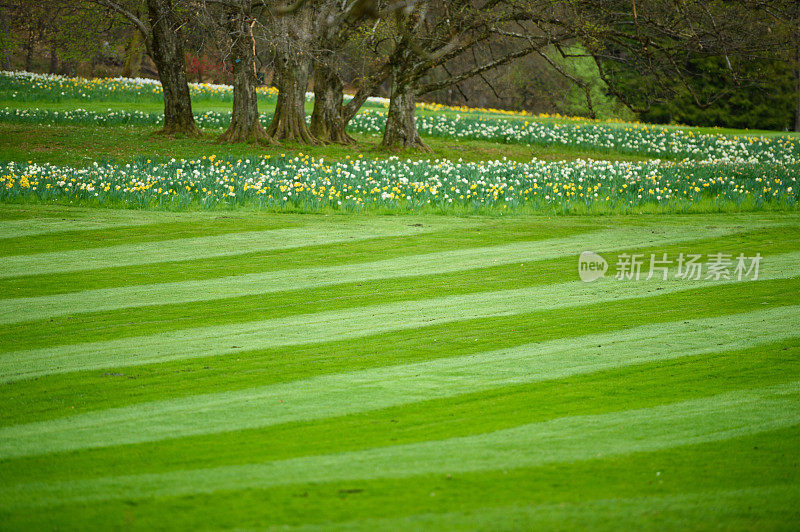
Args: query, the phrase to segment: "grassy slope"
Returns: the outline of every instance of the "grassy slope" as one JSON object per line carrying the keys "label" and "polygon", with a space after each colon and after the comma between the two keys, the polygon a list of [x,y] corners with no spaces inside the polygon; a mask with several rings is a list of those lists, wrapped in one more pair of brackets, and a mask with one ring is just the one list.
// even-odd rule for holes
{"label": "grassy slope", "polygon": [[153,128],[129,127],[104,128],[73,126],[41,126],[0,123],[0,161],[39,162],[63,165],[86,166],[98,161],[125,163],[136,157],[150,157],[194,159],[213,154],[222,157],[242,158],[272,155],[301,153],[332,160],[363,155],[370,158],[383,158],[391,156],[418,159],[432,159],[441,158],[453,160],[478,161],[506,158],[527,163],[533,157],[550,160],[585,158],[625,160],[645,160],[643,156],[615,154],[599,150],[588,150],[564,146],[527,146],[515,144],[501,144],[484,141],[463,141],[433,138],[425,139],[434,152],[426,153],[415,150],[387,150],[380,147],[380,136],[354,135],[359,144],[351,146],[311,146],[288,142],[276,147],[251,146],[246,144],[219,145],[214,142],[219,132],[206,131],[201,139],[166,138],[152,134]]}
{"label": "grassy slope", "polygon": [[[65,99],[57,102],[41,101],[22,101],[10,99],[0,99],[0,107],[63,110],[79,108],[100,112],[108,110],[129,110],[133,108],[143,112],[156,113],[163,113],[163,105],[158,102],[120,102],[112,100],[106,101],[71,99]],[[420,108],[417,112],[421,115],[473,116],[490,119],[525,120],[529,121],[558,122],[564,119],[555,117],[533,117],[479,110],[467,112],[446,109],[434,110]],[[702,133],[728,135],[787,136],[800,136],[799,132],[791,132],[710,127],[697,127],[659,124],[655,126]],[[222,102],[195,98],[192,103],[194,112],[198,113],[210,111],[221,112],[230,112],[231,102]],[[259,106],[260,112],[271,112],[274,106],[275,100],[261,97]],[[625,127],[625,123],[574,119],[583,123],[598,123],[615,126]],[[366,104],[365,108],[386,111],[385,107],[379,104]],[[313,109],[313,102],[306,102],[306,110],[309,115]]]}
{"label": "grassy slope", "polygon": [[[0,522],[4,529],[136,527],[236,527],[513,529],[539,527],[591,529],[788,528],[799,518],[800,474],[797,463],[800,339],[796,334],[800,217],[789,214],[667,217],[543,218],[365,217],[103,211],[7,206],[0,208],[0,372],[2,376],[0,426]],[[575,256],[586,248],[602,251],[611,264],[620,252],[764,254],[761,280],[749,283],[576,281]]]}
{"label": "grassy slope", "polygon": [[[528,161],[533,157],[549,160],[584,158],[620,160],[644,160],[648,157],[564,146],[531,146],[475,141],[432,138],[425,139],[434,153],[423,153],[416,150],[399,150],[387,151],[380,146],[380,136],[355,134],[358,144],[354,146],[332,146],[316,147],[293,143],[286,143],[279,147],[255,147],[244,145],[222,146],[213,143],[219,132],[208,130],[201,140],[171,139],[151,135],[153,128],[133,127],[104,128],[73,126],[42,126],[0,123],[0,161],[34,161],[80,166],[99,161],[127,162],[136,156],[185,158],[190,159],[212,154],[240,158],[271,154],[304,153],[332,160],[361,155],[381,158],[394,155],[419,159],[443,158],[452,160],[479,161],[506,158],[519,161]],[[60,102],[0,100],[0,107],[39,108],[63,111],[79,108],[95,111],[135,109],[144,112],[157,113],[162,111],[162,105],[156,102],[134,102],[64,100]],[[792,135],[792,133],[704,128],[681,128],[700,133],[739,135]],[[192,103],[194,111],[199,113],[209,111],[230,112],[230,103],[199,100]],[[493,119],[555,121],[560,119],[547,118],[538,119],[480,112],[476,111],[468,114]],[[440,114],[465,116],[464,112],[419,110],[420,115]],[[274,101],[261,101],[261,112],[271,112]],[[307,102],[307,113],[311,112],[312,104]]]}
{"label": "grassy slope", "polygon": [[[148,529],[169,524],[182,528],[514,529],[539,527],[586,529],[782,529],[798,521],[800,466],[797,461],[800,354],[798,315],[800,217],[789,214],[582,218],[484,218],[317,216],[113,211],[42,206],[0,206],[0,401],[0,526],[5,529],[126,527]],[[301,152],[332,159],[361,155],[475,160],[585,157],[608,158],[610,154],[556,147],[533,147],[430,139],[434,155],[380,150],[377,137],[361,137],[359,146],[258,148],[214,145],[211,131],[200,141],[154,137],[147,128],[42,127],[0,124],[0,159],[82,165],[99,160],[125,162],[136,156],[190,158],[213,154],[235,157]],[[575,257],[586,248],[602,252],[612,265],[619,252],[764,254],[762,280],[745,284],[683,281],[583,284],[576,280]],[[158,104],[63,102],[20,106],[161,111]],[[228,104],[195,103],[195,111],[228,110]]]}

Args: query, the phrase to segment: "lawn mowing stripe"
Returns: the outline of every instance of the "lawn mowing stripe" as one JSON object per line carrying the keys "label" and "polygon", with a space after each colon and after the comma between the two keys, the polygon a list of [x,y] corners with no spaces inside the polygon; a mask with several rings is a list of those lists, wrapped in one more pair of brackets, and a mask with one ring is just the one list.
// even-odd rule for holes
{"label": "lawn mowing stripe", "polygon": [[401,277],[366,282],[350,282],[345,278],[341,284],[236,297],[159,305],[127,307],[119,309],[60,315],[35,321],[18,322],[0,327],[0,352],[34,349],[85,342],[94,342],[203,326],[219,325],[254,320],[274,319],[288,316],[402,301],[421,300],[433,297],[511,289],[564,281],[564,272],[574,269],[573,259],[537,264],[535,269],[518,264],[416,277]]}
{"label": "lawn mowing stripe", "polygon": [[[0,299],[0,325],[50,318],[55,316],[156,305],[177,304],[262,294],[384,279],[442,274],[514,263],[529,263],[572,255],[577,256],[580,252],[573,242],[566,245],[564,239],[516,243],[423,254],[406,255],[391,259],[362,263],[285,270],[221,277],[203,280],[128,286],[35,297]],[[595,242],[595,251],[604,252],[626,249],[631,243],[630,242]]]}
{"label": "lawn mowing stripe", "polygon": [[[405,301],[452,295],[511,289],[563,282],[577,277],[574,256],[540,261],[497,265],[485,268],[422,276],[389,278],[368,282],[353,281],[345,277],[342,284],[222,299],[214,299],[178,304],[158,304],[147,307],[130,307],[109,311],[91,311],[86,313],[56,316],[37,321],[28,321],[0,327],[0,352],[35,349],[60,345],[99,341],[194,327],[217,325],[252,320],[255,315],[261,320],[382,303],[389,301]],[[758,250],[767,262],[777,253],[794,248],[800,232],[781,227],[744,233],[721,238],[693,241],[690,249],[697,253],[725,252],[734,256],[743,252],[748,256],[754,256]],[[641,253],[646,257],[655,252],[667,252],[673,259],[688,248],[684,242],[655,248],[627,249],[628,253]],[[617,258],[616,254],[603,253],[612,266]]]}
{"label": "lawn mowing stripe", "polygon": [[159,219],[128,219],[123,221],[107,220],[81,219],[44,218],[26,218],[28,219],[0,221],[0,239],[30,237],[55,234],[68,232],[126,228],[131,229],[144,226],[158,224]]}
{"label": "lawn mowing stripe", "polygon": [[[154,497],[135,501],[123,499],[51,506],[46,511],[32,512],[26,509],[0,513],[5,528],[24,530],[59,528],[78,529],[91,525],[103,529],[130,527],[132,520],[139,528],[149,530],[163,526],[165,514],[185,528],[200,529],[220,529],[236,525],[243,529],[259,529],[289,525],[347,522],[355,518],[382,518],[425,513],[460,512],[470,508],[559,503],[568,504],[615,497],[665,496],[716,490],[744,490],[775,485],[798,485],[797,476],[786,457],[794,456],[800,427],[796,426],[719,441],[568,463],[553,463],[531,468],[501,469],[448,476],[436,474],[399,478],[298,484],[260,489],[246,489],[178,497]],[[778,500],[755,500],[743,501],[740,514],[750,517],[756,512],[759,528],[777,529],[796,520],[786,519],[785,510],[797,512],[797,506]],[[736,523],[715,523],[714,528],[729,528]],[[181,469],[193,468],[193,462],[186,462]],[[21,478],[20,482],[27,483],[33,478]],[[136,469],[121,473],[128,475]]]}
{"label": "lawn mowing stripe", "polygon": [[212,257],[228,256],[275,249],[284,249],[389,236],[418,234],[433,229],[400,224],[390,220],[378,224],[355,221],[346,225],[338,224],[323,231],[318,226],[232,233],[223,235],[179,239],[95,248],[24,255],[13,255],[0,258],[0,278],[82,271],[129,265],[149,264]]}
{"label": "lawn mowing stripe", "polygon": [[[296,248],[253,252],[237,255],[141,265],[122,266],[68,273],[0,278],[0,298],[31,297],[102,288],[207,279],[238,274],[245,274],[299,268],[373,261],[377,258],[387,259],[401,256],[492,245],[502,242],[507,243],[550,239],[598,230],[597,224],[557,221],[553,223],[536,219],[519,221],[506,219],[489,220],[479,226],[460,219],[455,222],[431,221],[421,216],[413,222],[431,226],[433,230],[411,235],[392,236]],[[753,242],[759,242],[758,235],[772,234],[778,227],[770,226],[749,234]],[[197,226],[197,234],[202,235],[204,226]]]}
{"label": "lawn mowing stripe", "polygon": [[685,531],[688,526],[714,527],[732,521],[747,529],[771,529],[771,525],[765,525],[763,510],[769,508],[782,523],[796,522],[800,517],[800,491],[796,484],[776,484],[749,488],[696,491],[680,494],[598,499],[544,504],[522,504],[499,507],[475,506],[466,511],[419,513],[385,518],[364,518],[348,521],[325,522],[321,524],[281,525],[280,530],[307,532],[326,530],[353,531],[397,530],[412,531],[444,530],[453,531],[498,530],[548,530],[554,528],[568,530],[641,530],[645,529]]}
{"label": "lawn mowing stripe", "polygon": [[[262,273],[268,271],[369,262],[378,258],[387,259],[408,255],[454,250],[462,248],[491,246],[497,244],[560,238],[603,229],[612,229],[621,225],[632,225],[630,221],[622,223],[612,219],[588,222],[559,219],[552,220],[497,218],[478,226],[452,225],[439,222],[443,229],[411,235],[370,239],[316,246],[256,252],[239,255],[129,266],[123,266],[67,273],[0,278],[0,298],[33,297],[93,289],[206,279],[237,274]],[[757,249],[764,243],[784,242],[788,235],[800,235],[800,226],[789,224],[785,218],[781,223],[758,219],[753,223],[740,223],[739,228],[752,226],[756,228],[725,237],[726,241],[741,240],[740,246],[727,252],[739,253]],[[707,224],[686,224],[686,234],[706,235],[709,224],[732,226],[733,220],[721,220],[717,217],[703,217]],[[655,235],[662,234],[661,227],[646,224],[634,223]],[[424,218],[419,219],[426,224],[437,226]],[[778,230],[785,230],[785,235],[775,235]],[[669,225],[667,220],[661,225]],[[706,239],[710,244],[714,239]]]}
{"label": "lawn mowing stripe", "polygon": [[[161,217],[152,217],[150,212],[138,212],[141,219],[153,218],[152,222],[142,226],[122,226],[93,230],[75,230],[66,222],[62,221],[63,226],[61,232],[27,237],[11,237],[0,239],[0,255],[30,255],[53,252],[76,251],[83,249],[200,237],[214,236],[235,233],[295,228],[314,228],[322,234],[333,225],[345,229],[353,224],[353,219],[332,220],[324,215],[296,215],[288,214],[276,216],[232,211],[223,213],[173,213],[172,218],[166,217],[164,212]],[[470,229],[489,230],[500,227],[507,228],[513,224],[505,222],[476,227],[473,221],[461,218],[453,219],[405,216],[384,220],[376,219],[375,226],[426,227],[431,230],[413,234],[421,235],[444,230],[449,234]],[[557,235],[565,229],[568,234],[592,228],[589,224],[580,225],[563,223],[547,225],[530,221],[519,225],[532,233],[531,225]]]}
{"label": "lawn mowing stripe", "polygon": [[[237,217],[246,220],[253,218],[251,213],[241,214],[228,213],[216,215],[205,213],[183,213],[156,211],[139,211],[135,210],[83,208],[74,206],[44,205],[1,204],[0,209],[0,239],[27,237],[75,231],[93,231],[109,228],[114,229],[126,227],[131,228],[156,224],[205,221],[216,216],[223,216],[227,218]],[[273,219],[269,219],[267,225],[273,225]],[[280,219],[278,223],[283,226],[284,222]]]}
{"label": "lawn mowing stripe", "polygon": [[407,256],[372,262],[274,271],[262,273],[228,276],[204,280],[129,286],[35,297],[6,299],[0,300],[0,325],[42,319],[62,315],[113,310],[154,305],[178,304],[263,294],[282,291],[306,289],[345,283],[365,282],[383,279],[441,274],[512,263],[547,259],[557,255],[555,251],[549,256],[542,254],[542,245],[547,242],[525,242],[506,245]]}
{"label": "lawn mowing stripe", "polygon": [[[415,301],[407,301],[285,317],[261,321],[192,328],[144,336],[31,350],[0,353],[0,380],[7,382],[45,375],[102,368],[131,366],[155,362],[228,354],[240,351],[362,337],[379,333],[484,317],[505,316],[538,310],[580,306],[592,302],[639,298],[712,285],[713,281],[656,280],[633,282],[620,282],[604,279],[593,283],[571,282],[511,290],[452,296]],[[762,266],[762,278],[789,278],[800,274],[800,252],[771,256],[770,261]]]}
{"label": "lawn mowing stripe", "polygon": [[800,379],[800,337],[745,349],[662,360],[574,375],[559,379],[520,384],[347,415],[245,430],[33,456],[0,461],[0,477],[10,484],[36,478],[40,480],[66,480],[79,470],[84,478],[136,473],[154,473],[184,469],[189,462],[194,467],[211,467],[250,463],[254,455],[265,461],[389,446],[490,432],[566,416],[600,414],[700,398],[736,390],[779,385]]}
{"label": "lawn mowing stripe", "polygon": [[[746,291],[734,284],[720,285],[635,300],[634,305],[628,300],[590,304],[575,308],[538,311],[501,317],[447,323],[416,329],[396,331],[354,339],[284,347],[125,368],[54,375],[8,383],[0,388],[0,401],[8,407],[0,412],[0,425],[26,423],[144,402],[183,397],[199,392],[204,393],[234,390],[300,380],[327,374],[364,370],[384,365],[395,365],[491,351],[574,336],[576,332],[575,324],[580,322],[580,334],[598,334],[648,324],[723,316],[728,314],[796,304],[795,294],[800,290],[800,278],[752,282]],[[47,397],[45,402],[30,400],[37,397]]]}
{"label": "lawn mowing stripe", "polygon": [[0,488],[0,500],[5,508],[33,507],[123,498],[130,499],[164,496],[176,496],[315,482],[387,478],[406,478],[418,475],[463,473],[538,466],[554,463],[566,463],[666,449],[706,442],[716,442],[800,424],[800,381],[784,385],[739,391],[648,408],[585,416],[570,416],[477,435],[351,452],[303,457],[280,461],[152,474],[133,475],[57,482],[33,482]]}
{"label": "lawn mowing stripe", "polygon": [[617,331],[529,344],[510,349],[316,377],[304,380],[236,391],[194,395],[184,398],[146,403],[49,420],[0,428],[0,458],[7,458],[227,431],[338,416],[505,386],[567,377],[622,366],[750,347],[800,335],[795,326],[800,320],[800,306],[787,306],[712,318],[646,325]]}
{"label": "lawn mowing stripe", "polygon": [[255,217],[251,220],[211,216],[202,223],[202,232],[199,231],[197,219],[181,221],[151,223],[146,225],[111,227],[101,229],[75,230],[65,224],[62,232],[28,237],[13,237],[0,239],[0,256],[15,256],[79,250],[145,243],[152,243],[201,236],[205,237],[254,231],[268,231],[302,227],[302,223],[292,223],[292,219],[266,219]]}
{"label": "lawn mowing stripe", "polygon": [[[266,231],[254,231],[207,237],[200,237],[89,249],[3,257],[0,261],[0,278],[91,270],[118,266],[147,264],[244,254],[256,251],[302,247],[361,239],[417,234],[433,229],[383,221],[379,224],[357,220],[343,230],[340,225],[322,230],[316,226]],[[656,242],[667,243],[697,239],[696,233],[690,232],[683,226],[669,226],[658,230],[624,226],[611,229],[546,241],[546,245],[540,242],[540,252],[558,255],[577,254],[587,249],[609,247],[636,247]],[[723,236],[748,230],[744,226],[730,225],[707,229],[706,237]]]}

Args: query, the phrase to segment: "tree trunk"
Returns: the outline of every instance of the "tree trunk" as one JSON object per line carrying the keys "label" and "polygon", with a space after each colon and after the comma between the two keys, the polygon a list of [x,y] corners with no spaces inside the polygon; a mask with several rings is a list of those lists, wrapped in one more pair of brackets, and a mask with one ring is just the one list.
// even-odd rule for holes
{"label": "tree trunk", "polygon": [[794,131],[800,132],[800,26],[798,26],[795,36],[795,41],[796,63],[795,67],[796,87],[796,92],[795,96],[796,100],[796,105],[795,118]]}
{"label": "tree trunk", "polygon": [[345,129],[349,123],[355,116],[368,99],[373,93],[378,84],[371,86],[366,86],[359,89],[356,93],[342,108],[342,115]]}
{"label": "tree trunk", "polygon": [[184,134],[190,136],[200,136],[201,133],[194,120],[186,75],[184,47],[178,32],[180,22],[174,12],[171,0],[147,0],[148,12],[152,30],[151,53],[159,73],[164,99],[164,128],[158,133],[165,134]]}
{"label": "tree trunk", "polygon": [[[9,52],[9,47],[4,41],[1,52],[2,54],[2,68],[6,70],[12,70]],[[5,18],[2,12],[0,12],[0,27],[7,28]]]}
{"label": "tree trunk", "polygon": [[429,147],[422,141],[416,128],[415,111],[416,96],[413,81],[402,79],[402,66],[393,66],[393,78],[389,109],[382,144],[387,147],[393,147],[400,146],[404,148],[413,148],[430,151]]}
{"label": "tree trunk", "polygon": [[274,115],[266,133],[277,140],[291,140],[316,145],[320,143],[311,133],[305,121],[305,93],[307,86],[309,63],[302,58],[298,58],[284,52],[278,58],[276,66],[277,86],[279,91]]}
{"label": "tree trunk", "polygon": [[26,45],[25,49],[26,53],[25,58],[25,71],[31,72],[33,67],[34,38],[33,29],[31,29]]}
{"label": "tree trunk", "polygon": [[800,132],[800,57],[798,57],[798,65],[795,72],[796,82],[796,96],[795,94],[796,104],[795,116],[794,131],[796,132]]}
{"label": "tree trunk", "polygon": [[343,95],[343,84],[338,72],[331,68],[327,61],[319,61],[314,68],[314,92],[315,96],[313,112],[311,118],[310,132],[315,138],[324,143],[352,144],[356,142],[345,130],[347,123],[344,116]]}
{"label": "tree trunk", "polygon": [[232,63],[233,75],[233,105],[231,122],[229,127],[216,141],[220,143],[246,142],[264,144],[276,144],[275,140],[267,134],[259,119],[256,88],[257,81],[255,55],[255,43],[251,26],[248,22],[248,18],[243,14],[237,14],[229,19],[227,26],[228,34],[232,36],[230,59]]}
{"label": "tree trunk", "polygon": [[134,31],[126,46],[125,59],[121,75],[127,78],[135,78],[140,76],[143,52],[142,39],[141,33],[138,31]]}
{"label": "tree trunk", "polygon": [[358,90],[353,96],[342,108],[342,118],[345,128],[358,112],[370,96],[374,95],[377,89],[384,83],[391,73],[391,67],[387,62],[374,72],[370,76],[363,80]]}
{"label": "tree trunk", "polygon": [[58,74],[58,64],[57,47],[57,43],[54,38],[51,42],[49,64],[49,74]]}

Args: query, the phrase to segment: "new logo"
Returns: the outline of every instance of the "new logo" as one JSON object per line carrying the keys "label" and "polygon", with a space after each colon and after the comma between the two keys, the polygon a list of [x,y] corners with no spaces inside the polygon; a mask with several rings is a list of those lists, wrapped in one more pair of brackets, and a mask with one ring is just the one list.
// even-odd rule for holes
{"label": "new logo", "polygon": [[591,282],[603,277],[608,268],[608,263],[603,257],[596,253],[591,251],[583,251],[579,257],[579,265],[578,269],[580,278],[583,282]]}

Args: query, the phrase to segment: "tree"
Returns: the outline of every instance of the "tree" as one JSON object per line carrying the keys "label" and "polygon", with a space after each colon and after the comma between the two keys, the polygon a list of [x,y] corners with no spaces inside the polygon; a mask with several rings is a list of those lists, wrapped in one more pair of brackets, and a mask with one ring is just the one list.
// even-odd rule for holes
{"label": "tree", "polygon": [[[135,29],[131,33],[125,48],[125,57],[123,67],[121,73],[122,77],[132,78],[140,76],[141,71],[142,61],[145,49],[141,32]],[[136,17],[140,17],[139,12]]]}
{"label": "tree", "polygon": [[361,80],[361,86],[349,103],[344,103],[344,84],[340,70],[343,49],[348,40],[352,38],[365,20],[378,18],[379,7],[376,3],[354,0],[343,2],[336,0],[327,0],[316,3],[315,16],[316,35],[313,84],[315,97],[310,127],[311,134],[318,140],[324,143],[334,143],[349,144],[355,142],[346,131],[347,125],[379,84],[389,75],[386,60],[381,60],[375,70],[365,73]]}
{"label": "tree", "polygon": [[761,12],[766,13],[772,23],[766,27],[769,31],[767,35],[779,43],[783,42],[789,45],[779,57],[785,61],[793,71],[795,84],[794,91],[794,131],[800,132],[800,3],[794,0],[744,0],[751,3],[752,7]]}
{"label": "tree", "polygon": [[381,61],[376,65],[359,80],[359,87],[355,94],[345,104],[343,96],[343,83],[338,74],[327,69],[319,71],[315,70],[315,99],[311,122],[311,132],[324,142],[348,144],[356,142],[346,132],[346,128],[370,96],[374,95],[377,89],[389,76],[391,71],[388,61]]}
{"label": "tree", "polygon": [[186,72],[184,47],[180,34],[181,20],[172,0],[146,0],[147,20],[143,20],[122,4],[112,0],[89,0],[111,10],[122,16],[140,32],[148,54],[156,65],[163,90],[164,106],[164,126],[159,133],[171,135],[180,134],[200,137],[201,133],[194,120]]}
{"label": "tree", "polygon": [[[774,79],[769,68],[753,68],[753,65],[766,65],[778,57],[786,57],[791,45],[787,29],[777,30],[765,14],[764,5],[775,6],[782,3],[789,7],[790,2],[760,2],[752,0],[737,0],[725,2],[709,2],[698,0],[667,2],[659,0],[580,0],[570,4],[569,16],[584,49],[597,65],[599,74],[611,93],[625,103],[633,111],[642,116],[652,116],[653,112],[679,101],[698,110],[722,109],[731,98],[737,98],[755,88],[771,85]],[[562,50],[564,57],[574,56]]]}
{"label": "tree", "polygon": [[274,58],[275,83],[278,89],[278,95],[274,114],[266,132],[277,140],[297,141],[309,144],[319,144],[318,140],[312,135],[305,121],[305,97],[312,60],[311,47],[313,41],[312,24],[312,8],[307,5],[302,5],[293,11],[272,19],[268,27],[271,36],[269,45]]}
{"label": "tree", "polygon": [[[304,6],[306,0],[298,0],[292,4],[279,5],[275,2],[252,0],[196,0],[209,13],[215,8],[221,8],[223,21],[219,26],[223,27],[234,80],[233,86],[234,98],[231,124],[227,131],[219,137],[218,142],[252,142],[264,144],[276,144],[278,139],[298,140],[310,143],[316,143],[305,122],[304,102],[310,62],[308,56],[308,45],[311,33],[310,22],[310,8]],[[260,122],[257,103],[257,43],[256,30],[269,34],[264,40],[275,58],[276,79],[279,89],[278,99],[272,120],[266,130]]]}
{"label": "tree", "polygon": [[[312,59],[321,56],[317,49],[330,50],[336,35],[345,35],[350,23],[370,12],[368,0],[332,1],[308,3],[302,0],[286,5],[248,0],[197,0],[209,19],[215,18],[214,12],[221,9],[223,22],[215,25],[222,28],[234,79],[233,87],[234,97],[231,126],[219,139],[220,142],[252,142],[274,144],[279,138],[315,144],[320,142],[310,131],[305,120],[305,95]],[[312,118],[312,126],[322,133],[326,142],[335,141],[345,142],[349,138],[344,131],[344,122],[335,122],[344,116],[342,101],[342,83],[330,62],[318,62],[319,88],[328,87],[328,98],[322,97],[315,103],[315,111],[324,107],[321,103],[328,102],[335,112],[321,116],[317,112]],[[261,38],[273,55],[279,92],[274,116],[266,131],[260,123],[257,105],[257,34],[267,34]]]}
{"label": "tree", "polygon": [[113,21],[105,9],[99,9],[95,6],[67,0],[27,0],[23,2],[0,3],[0,46],[5,56],[5,68],[11,69],[10,52],[15,48],[22,48],[24,69],[30,71],[45,70],[52,74],[70,71],[80,61],[89,61],[93,68],[98,58],[109,59],[108,51],[103,43],[116,39]]}
{"label": "tree", "polygon": [[317,28],[316,43],[317,52],[313,65],[314,105],[311,118],[310,132],[319,142],[349,144],[355,142],[345,131],[346,125],[343,114],[343,104],[344,84],[338,69],[337,60],[344,43],[349,36],[353,27],[345,22],[343,10],[340,3],[335,0],[330,0],[317,7],[315,15]]}
{"label": "tree", "polygon": [[[331,52],[336,50],[350,27],[367,17],[375,15],[377,9],[375,0],[320,0],[316,2],[298,1],[282,9],[279,17],[274,17],[268,27],[271,50],[275,59],[275,78],[278,94],[275,112],[266,132],[278,140],[289,140],[318,145],[323,142],[347,142],[351,140],[344,131],[348,119],[341,105],[342,86],[340,78],[336,74]],[[323,137],[319,140],[305,122],[305,95],[312,66],[316,68],[315,80],[319,88],[318,93],[321,99],[318,106],[315,102],[316,117],[312,116],[312,126]],[[273,9],[269,12],[274,15],[277,11]]]}
{"label": "tree", "polygon": [[229,127],[216,141],[222,143],[245,142],[263,144],[276,144],[275,139],[266,130],[261,123],[258,108],[257,85],[256,40],[254,30],[256,22],[249,2],[241,2],[238,8],[228,7],[223,8],[223,26],[229,45],[229,60],[233,73],[233,102],[231,122]]}
{"label": "tree", "polygon": [[[408,9],[397,12],[395,45],[389,59],[392,82],[389,110],[382,145],[389,147],[397,146],[428,149],[417,132],[414,113],[418,97],[476,76],[540,49],[566,39],[572,35],[570,29],[560,20],[556,2],[534,0],[442,1],[418,1]],[[477,60],[464,70],[453,72],[448,68],[448,63],[465,56],[493,38],[520,44],[508,46],[500,53],[486,60]],[[446,73],[437,80],[424,81],[437,67]]]}

